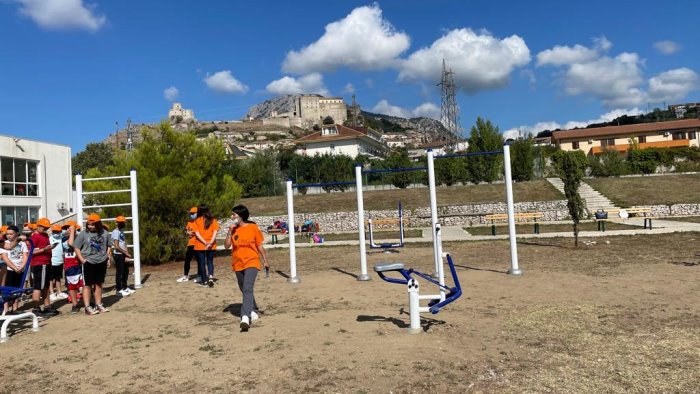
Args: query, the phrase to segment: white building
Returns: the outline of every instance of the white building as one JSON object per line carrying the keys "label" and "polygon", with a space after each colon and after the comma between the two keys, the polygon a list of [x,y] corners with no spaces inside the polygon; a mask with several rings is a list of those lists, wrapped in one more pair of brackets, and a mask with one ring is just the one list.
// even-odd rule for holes
{"label": "white building", "polygon": [[19,137],[15,137],[0,135],[0,222],[5,225],[14,224],[21,225],[27,222],[34,222],[41,217],[47,217],[52,223],[70,214],[72,210],[72,179],[71,148],[68,146],[30,140]]}
{"label": "white building", "polygon": [[355,129],[337,124],[322,125],[320,131],[295,140],[297,154],[311,156],[328,154],[333,155],[345,155],[355,158],[359,153],[373,157],[384,157],[388,148],[381,140],[381,133],[371,129],[361,128]]}
{"label": "white building", "polygon": [[195,120],[193,110],[189,109],[184,109],[181,103],[174,102],[172,106],[168,113],[168,118],[173,121],[179,117],[183,122],[193,121]]}

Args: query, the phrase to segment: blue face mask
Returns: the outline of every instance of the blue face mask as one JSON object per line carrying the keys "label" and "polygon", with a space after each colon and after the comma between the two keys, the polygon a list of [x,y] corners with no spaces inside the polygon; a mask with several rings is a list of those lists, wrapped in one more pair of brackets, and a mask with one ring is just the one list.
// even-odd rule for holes
{"label": "blue face mask", "polygon": [[197,214],[190,214],[190,218],[193,219],[193,220],[197,218]]}
{"label": "blue face mask", "polygon": [[52,232],[52,237],[57,239],[61,237],[61,233],[58,233],[54,232],[53,234]]}

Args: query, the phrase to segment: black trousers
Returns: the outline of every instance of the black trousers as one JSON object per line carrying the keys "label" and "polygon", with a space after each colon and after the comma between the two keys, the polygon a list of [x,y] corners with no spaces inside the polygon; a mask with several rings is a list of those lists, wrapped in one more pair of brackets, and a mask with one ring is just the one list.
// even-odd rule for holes
{"label": "black trousers", "polygon": [[194,249],[194,245],[190,245],[188,246],[187,247],[186,252],[184,260],[184,274],[185,276],[189,276],[191,262],[195,254]]}
{"label": "black trousers", "polygon": [[114,253],[113,256],[116,268],[116,279],[115,279],[117,291],[122,290],[127,288],[127,283],[129,272],[128,266],[126,265],[125,258],[125,254],[120,254]]}

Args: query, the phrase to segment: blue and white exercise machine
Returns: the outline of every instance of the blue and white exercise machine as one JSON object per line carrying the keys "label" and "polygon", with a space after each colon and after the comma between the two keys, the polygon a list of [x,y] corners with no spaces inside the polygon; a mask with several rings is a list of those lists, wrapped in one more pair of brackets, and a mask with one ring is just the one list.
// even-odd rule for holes
{"label": "blue and white exercise machine", "polygon": [[[373,249],[385,249],[400,248],[404,246],[404,221],[402,205],[399,200],[398,207],[398,219],[377,219],[376,221],[371,217],[367,220],[367,224],[370,248]],[[399,238],[398,242],[390,242],[376,243],[373,234],[373,224],[392,224],[397,223],[399,226]]]}

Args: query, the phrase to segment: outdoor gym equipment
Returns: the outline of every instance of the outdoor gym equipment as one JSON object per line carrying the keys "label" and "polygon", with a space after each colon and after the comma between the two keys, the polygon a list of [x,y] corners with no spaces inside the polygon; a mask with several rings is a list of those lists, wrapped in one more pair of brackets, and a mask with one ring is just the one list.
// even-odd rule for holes
{"label": "outdoor gym equipment", "polygon": [[373,228],[374,220],[370,217],[367,222],[368,224],[368,233],[370,245],[370,249],[386,249],[404,247],[404,225],[402,205],[399,200],[398,207],[398,219],[378,219],[377,222],[379,224],[394,223],[398,222],[399,226],[399,241],[394,243],[387,242],[376,244],[373,235]]}

